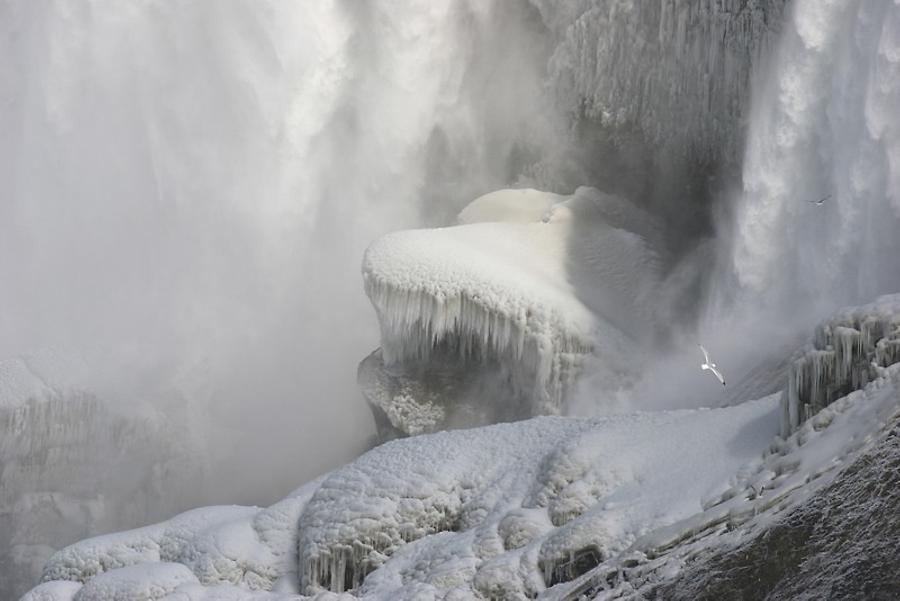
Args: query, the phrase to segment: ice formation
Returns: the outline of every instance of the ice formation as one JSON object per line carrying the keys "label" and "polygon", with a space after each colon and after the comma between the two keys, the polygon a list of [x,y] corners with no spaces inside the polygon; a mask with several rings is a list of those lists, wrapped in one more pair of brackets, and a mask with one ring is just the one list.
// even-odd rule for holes
{"label": "ice formation", "polygon": [[374,306],[381,326],[381,349],[360,364],[360,383],[380,422],[401,433],[413,434],[454,425],[476,425],[563,411],[566,396],[587,356],[599,359],[611,375],[610,386],[621,386],[635,375],[642,342],[654,336],[654,294],[658,280],[658,265],[663,246],[661,227],[653,218],[624,199],[581,187],[572,197],[530,190],[494,192],[475,200],[460,215],[460,226],[436,229],[404,231],[384,236],[369,247],[362,262],[365,289]]}
{"label": "ice formation", "polygon": [[833,401],[863,387],[882,373],[884,368],[900,361],[900,295],[882,296],[871,304],[843,309],[817,327],[812,344],[792,361],[783,402],[783,431],[788,434]]}

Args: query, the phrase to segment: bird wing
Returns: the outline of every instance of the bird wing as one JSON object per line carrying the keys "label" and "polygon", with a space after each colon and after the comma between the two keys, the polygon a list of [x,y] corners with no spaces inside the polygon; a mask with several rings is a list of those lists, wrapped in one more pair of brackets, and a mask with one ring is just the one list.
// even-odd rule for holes
{"label": "bird wing", "polygon": [[710,367],[710,370],[722,384],[724,386],[725,386],[725,382],[724,377],[720,371],[716,368],[714,367]]}
{"label": "bird wing", "polygon": [[703,346],[702,344],[698,344],[699,347],[703,353],[705,362],[707,364],[711,363],[710,362],[710,360],[708,352]]}

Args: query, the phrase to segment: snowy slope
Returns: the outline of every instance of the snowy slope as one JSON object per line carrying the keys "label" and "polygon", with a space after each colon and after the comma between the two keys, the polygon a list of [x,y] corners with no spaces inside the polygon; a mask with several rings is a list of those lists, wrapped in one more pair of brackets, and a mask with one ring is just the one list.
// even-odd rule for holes
{"label": "snowy slope", "polygon": [[[784,562],[778,562],[778,555],[767,560],[778,565],[769,574],[793,570],[791,556],[802,556],[808,552],[802,541],[788,542],[787,547],[779,548],[765,539],[771,529],[798,512],[802,515],[804,506],[822,490],[833,485],[840,488],[844,470],[873,453],[877,454],[900,422],[900,366],[894,365],[881,372],[880,376],[865,387],[837,400],[806,422],[787,439],[776,439],[766,451],[763,458],[739,471],[732,487],[705,501],[705,511],[684,521],[650,534],[625,555],[601,565],[578,580],[559,588],[547,599],[574,599],[583,593],[594,599],[641,599],[640,594],[659,586],[680,586],[684,591],[692,588],[686,583],[678,584],[683,569],[700,567],[701,571],[710,567],[703,562],[707,557],[745,550],[747,545],[757,545],[765,554],[784,553]],[[854,485],[871,489],[855,501],[854,511],[865,511],[866,498],[877,496],[870,487],[880,487],[876,482],[863,482]],[[821,532],[829,546],[866,545],[858,541],[838,539],[835,533]],[[767,583],[760,581],[750,586],[755,595],[765,596]],[[753,569],[749,563],[738,561],[734,573]],[[736,574],[709,575],[713,581],[718,576],[728,579]],[[869,583],[882,579],[882,574],[869,579]],[[871,523],[867,527],[879,528],[879,524]]]}

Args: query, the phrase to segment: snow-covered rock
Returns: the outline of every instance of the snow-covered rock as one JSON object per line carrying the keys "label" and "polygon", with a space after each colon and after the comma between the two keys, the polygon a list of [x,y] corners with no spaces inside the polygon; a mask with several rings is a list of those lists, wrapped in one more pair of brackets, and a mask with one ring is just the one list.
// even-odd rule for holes
{"label": "snow-covered rock", "polygon": [[459,227],[404,231],[387,235],[370,245],[363,262],[364,286],[380,320],[382,348],[360,364],[360,384],[380,424],[383,437],[428,432],[455,426],[478,425],[562,412],[567,395],[585,360],[592,358],[610,373],[610,386],[623,386],[636,376],[634,365],[622,358],[638,356],[641,342],[654,336],[654,295],[658,281],[658,265],[663,246],[661,226],[649,215],[624,199],[581,187],[572,197],[529,190],[504,190],[480,197],[461,212]]}

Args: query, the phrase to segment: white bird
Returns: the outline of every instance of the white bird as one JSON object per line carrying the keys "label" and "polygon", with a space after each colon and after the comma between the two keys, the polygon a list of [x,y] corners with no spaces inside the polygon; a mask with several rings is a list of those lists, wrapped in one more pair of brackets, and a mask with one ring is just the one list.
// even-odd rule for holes
{"label": "white bird", "polygon": [[703,353],[704,357],[704,363],[701,364],[701,369],[711,371],[714,376],[720,381],[723,386],[725,386],[725,382],[724,378],[722,374],[717,368],[716,363],[712,362],[710,359],[708,351],[701,345],[698,345]]}
{"label": "white bird", "polygon": [[818,206],[822,206],[826,200],[827,200],[832,197],[830,196],[832,195],[827,195],[817,200],[809,200],[807,201]]}

